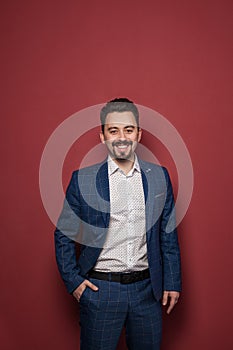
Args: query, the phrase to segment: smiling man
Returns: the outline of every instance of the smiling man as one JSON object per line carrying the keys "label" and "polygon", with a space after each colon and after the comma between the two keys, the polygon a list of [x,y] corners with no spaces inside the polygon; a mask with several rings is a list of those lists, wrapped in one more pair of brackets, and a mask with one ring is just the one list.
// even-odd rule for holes
{"label": "smiling man", "polygon": [[[126,331],[126,341],[129,349],[138,350],[144,349],[159,350],[161,339],[161,303],[168,306],[167,313],[171,312],[178,299],[181,288],[180,257],[174,214],[174,202],[171,183],[166,168],[138,159],[135,150],[141,139],[142,131],[139,125],[139,114],[136,105],[126,98],[111,100],[102,108],[100,116],[102,128],[100,135],[101,142],[105,144],[109,154],[107,159],[102,163],[74,172],[67,190],[65,203],[55,231],[56,256],[59,269],[68,290],[80,302],[81,350],[102,349],[111,350],[116,349],[123,326]],[[81,244],[81,256],[76,260],[74,236]]]}
{"label": "smiling man", "polygon": [[108,113],[106,117],[104,126],[100,135],[101,142],[107,145],[110,157],[119,165],[122,170],[126,170],[126,174],[132,167],[134,162],[135,153],[134,152],[137,146],[137,143],[140,142],[142,131],[138,126],[134,114],[130,111],[123,112],[116,112]]}

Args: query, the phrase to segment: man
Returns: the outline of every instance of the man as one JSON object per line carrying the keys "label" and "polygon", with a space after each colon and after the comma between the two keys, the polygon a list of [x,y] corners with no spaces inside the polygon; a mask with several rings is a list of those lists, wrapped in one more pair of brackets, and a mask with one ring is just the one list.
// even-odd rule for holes
{"label": "man", "polygon": [[[161,338],[161,298],[163,306],[168,304],[167,314],[171,312],[178,299],[181,288],[180,265],[180,256],[174,214],[174,202],[171,183],[166,169],[157,165],[140,160],[134,152],[143,132],[139,126],[139,117],[137,107],[125,97],[108,102],[101,110],[101,119],[102,129],[100,135],[101,142],[106,145],[109,154],[108,159],[101,163],[74,172],[67,190],[64,206],[55,232],[56,257],[60,272],[68,290],[80,303],[81,350],[101,349],[112,350],[116,348],[123,327],[125,327],[126,341],[129,349],[138,350],[159,350]],[[75,240],[81,243],[80,257],[76,260]]]}

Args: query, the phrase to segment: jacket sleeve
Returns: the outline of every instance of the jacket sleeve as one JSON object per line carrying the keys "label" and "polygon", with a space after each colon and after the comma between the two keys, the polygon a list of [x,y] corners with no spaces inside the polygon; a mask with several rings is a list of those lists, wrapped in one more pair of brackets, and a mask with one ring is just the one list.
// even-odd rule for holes
{"label": "jacket sleeve", "polygon": [[74,172],[66,192],[66,196],[64,201],[63,208],[57,223],[57,226],[54,233],[55,243],[55,247],[56,259],[59,271],[69,293],[71,293],[83,282],[84,278],[80,274],[80,269],[77,264],[76,255],[76,245],[75,241],[79,232],[80,228],[80,207],[79,194],[77,182],[77,172]]}
{"label": "jacket sleeve", "polygon": [[160,237],[161,250],[163,266],[163,290],[172,291],[181,291],[181,273],[180,252],[177,233],[176,224],[174,205],[174,200],[172,187],[169,175],[166,169],[163,168],[166,181],[166,190],[167,190],[165,203],[161,218]]}

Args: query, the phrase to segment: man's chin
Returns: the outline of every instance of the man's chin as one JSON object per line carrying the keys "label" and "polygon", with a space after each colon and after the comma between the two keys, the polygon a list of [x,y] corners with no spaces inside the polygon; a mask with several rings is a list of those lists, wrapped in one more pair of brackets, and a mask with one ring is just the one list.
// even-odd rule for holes
{"label": "man's chin", "polygon": [[126,155],[128,154],[122,154],[118,155],[120,154],[115,154],[114,156],[117,161],[127,161],[131,159],[132,157],[132,155],[130,154]]}
{"label": "man's chin", "polygon": [[120,162],[124,162],[128,160],[127,158],[123,157],[115,157],[115,160]]}

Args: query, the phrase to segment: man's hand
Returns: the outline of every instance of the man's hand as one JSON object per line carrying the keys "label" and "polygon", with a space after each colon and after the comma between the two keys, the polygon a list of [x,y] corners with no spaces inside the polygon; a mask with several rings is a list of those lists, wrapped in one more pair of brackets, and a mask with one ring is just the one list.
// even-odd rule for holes
{"label": "man's hand", "polygon": [[168,299],[170,299],[169,306],[167,310],[167,314],[170,314],[175,305],[178,301],[180,293],[175,291],[164,291],[163,294],[163,298],[162,303],[164,306],[167,305],[168,301]]}
{"label": "man's hand", "polygon": [[93,291],[97,291],[98,289],[98,287],[96,286],[88,280],[84,280],[74,291],[73,293],[72,293],[74,297],[75,297],[78,302],[79,302],[80,298],[84,291],[87,287],[93,290]]}

